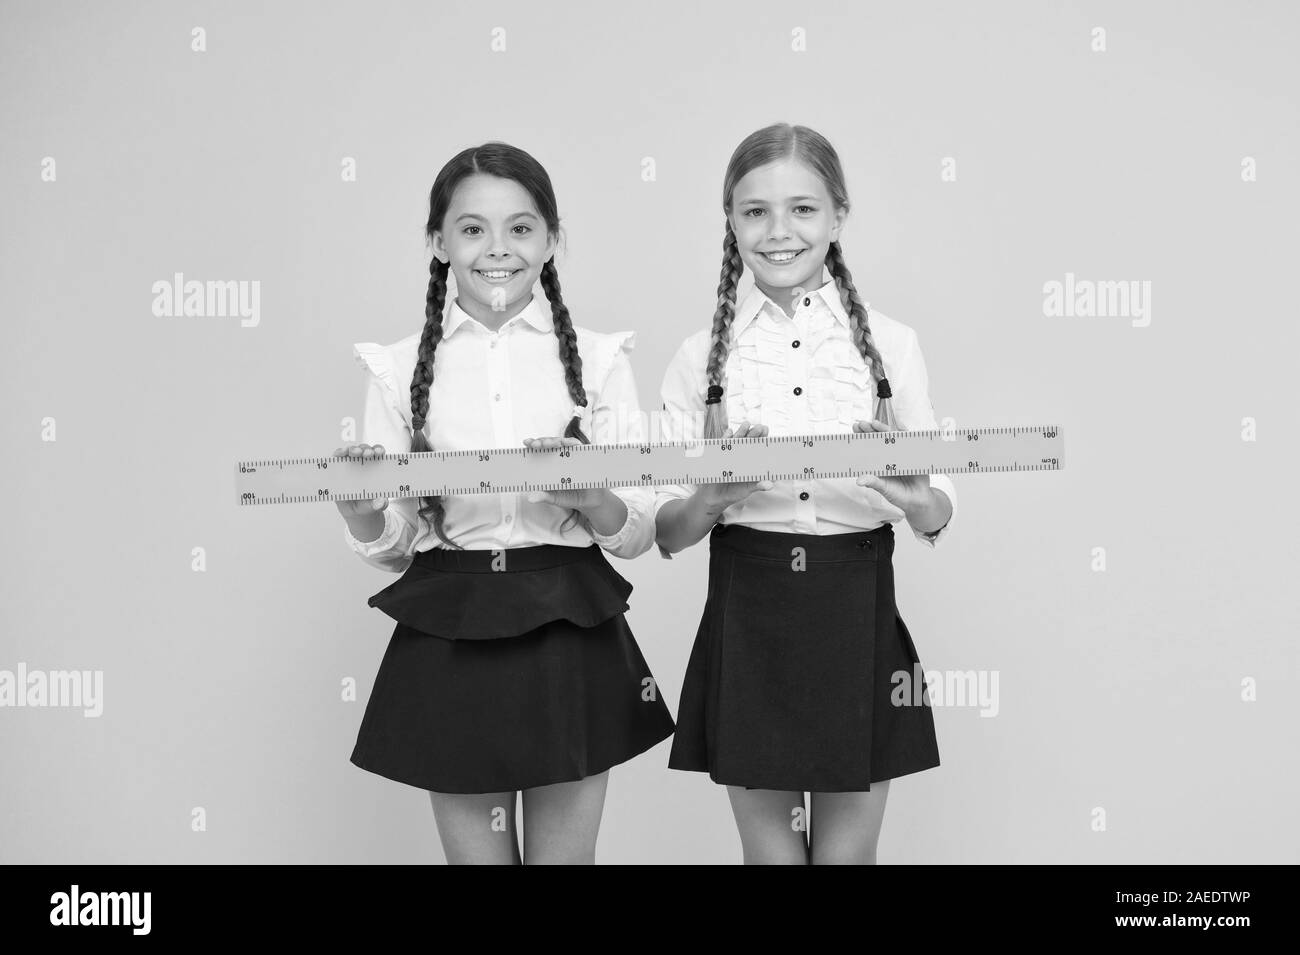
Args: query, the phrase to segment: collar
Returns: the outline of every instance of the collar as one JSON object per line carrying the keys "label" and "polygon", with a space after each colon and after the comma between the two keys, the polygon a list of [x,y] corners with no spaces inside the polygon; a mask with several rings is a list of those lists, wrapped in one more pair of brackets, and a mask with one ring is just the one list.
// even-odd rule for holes
{"label": "collar", "polygon": [[[553,319],[548,307],[543,309],[538,295],[534,294],[528,304],[515,316],[507,322],[503,324],[503,328],[517,319],[526,322],[539,331],[551,333],[553,329]],[[465,313],[454,297],[443,321],[443,340],[450,338],[461,326],[469,323],[488,332],[485,325]]]}
{"label": "collar", "polygon": [[[748,324],[755,319],[765,306],[771,306],[773,313],[786,318],[784,311],[769,298],[758,286],[754,285],[737,307],[731,330],[731,339],[734,343]],[[848,329],[850,323],[849,317],[842,304],[836,282],[832,278],[811,294],[818,296],[829,309],[836,320]]]}

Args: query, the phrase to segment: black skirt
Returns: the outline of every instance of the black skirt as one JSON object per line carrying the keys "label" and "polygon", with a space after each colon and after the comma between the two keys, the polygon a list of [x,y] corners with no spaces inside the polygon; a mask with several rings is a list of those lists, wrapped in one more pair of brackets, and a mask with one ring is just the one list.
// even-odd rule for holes
{"label": "black skirt", "polygon": [[870,791],[870,784],[940,765],[933,716],[914,643],[895,606],[892,558],[895,537],[891,523],[869,531],[825,536],[760,531],[741,525],[716,525],[710,535],[710,566],[707,601],[685,674],[669,768],[708,773],[715,782],[755,789],[824,792]]}
{"label": "black skirt", "polygon": [[579,780],[631,759],[673,734],[673,721],[624,617],[631,588],[594,543],[588,547],[546,545],[497,551],[434,549],[417,553],[403,577],[370,598],[369,603],[398,621],[380,665],[350,760],[358,767],[396,781],[441,793],[496,793]]}

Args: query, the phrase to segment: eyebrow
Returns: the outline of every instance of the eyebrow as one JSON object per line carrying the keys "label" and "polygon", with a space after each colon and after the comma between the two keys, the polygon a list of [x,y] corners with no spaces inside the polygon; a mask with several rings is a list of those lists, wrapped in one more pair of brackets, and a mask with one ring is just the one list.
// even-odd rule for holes
{"label": "eyebrow", "polygon": [[[788,201],[803,201],[807,200],[816,201],[821,201],[818,197],[806,195],[791,196]],[[768,204],[764,200],[756,199],[744,199],[737,204],[742,205],[764,205]]]}
{"label": "eyebrow", "polygon": [[[528,218],[536,220],[538,217],[532,213],[527,211],[520,211],[507,218],[507,222],[522,218]],[[463,213],[454,221],[459,222],[464,219],[476,219],[482,221],[488,221],[483,217],[473,213]]]}

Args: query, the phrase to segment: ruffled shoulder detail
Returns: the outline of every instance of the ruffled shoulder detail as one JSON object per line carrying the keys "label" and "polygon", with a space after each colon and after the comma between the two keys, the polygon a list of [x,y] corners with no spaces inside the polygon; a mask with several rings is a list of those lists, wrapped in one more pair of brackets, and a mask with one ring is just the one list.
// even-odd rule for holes
{"label": "ruffled shoulder detail", "polygon": [[419,345],[422,335],[422,331],[408,336],[388,346],[388,351],[394,386],[399,398],[405,398],[404,403],[409,403],[410,387],[414,374],[419,352]]}
{"label": "ruffled shoulder detail", "polygon": [[385,346],[371,342],[353,343],[353,356],[358,365],[368,370],[387,384],[391,378],[391,372]]}
{"label": "ruffled shoulder detail", "polygon": [[636,331],[625,331],[602,333],[575,326],[578,342],[579,352],[583,361],[584,384],[590,392],[594,386],[597,392],[604,386],[616,357],[620,352],[629,353],[635,348]]}
{"label": "ruffled shoulder detail", "polygon": [[420,335],[418,333],[391,344],[383,345],[371,342],[353,343],[353,356],[358,365],[366,369],[380,381],[392,404],[410,426],[409,399],[409,385],[414,373]]}
{"label": "ruffled shoulder detail", "polygon": [[603,391],[617,357],[621,353],[630,353],[635,347],[636,331],[622,331],[606,333],[597,332],[575,325],[582,364],[583,387],[588,399],[587,409],[583,413],[583,428],[587,427],[586,419]]}

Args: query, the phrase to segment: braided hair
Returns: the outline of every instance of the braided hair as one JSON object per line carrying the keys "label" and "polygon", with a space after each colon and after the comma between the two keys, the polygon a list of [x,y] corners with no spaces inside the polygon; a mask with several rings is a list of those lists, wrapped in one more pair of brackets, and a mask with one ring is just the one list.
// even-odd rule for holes
{"label": "braided hair", "polygon": [[[728,218],[723,243],[723,261],[717,293],[717,304],[712,325],[711,341],[706,368],[708,384],[704,438],[718,438],[723,436],[727,426],[727,417],[721,399],[723,391],[722,386],[730,340],[730,329],[735,313],[736,288],[743,270],[743,266],[734,232]],[[728,191],[724,205],[729,206],[731,197]]]}
{"label": "braided hair", "polygon": [[[449,266],[435,258],[430,262],[430,280],[426,297],[425,324],[420,340],[416,367],[410,389],[412,424],[411,452],[425,452],[432,450],[424,431],[429,409],[428,393],[433,379],[433,361],[436,348],[442,338],[443,310]],[[421,518],[432,523],[436,534],[444,543],[457,548],[444,533],[445,509],[440,496],[427,496],[420,499],[421,503],[418,513]]]}
{"label": "braided hair", "polygon": [[[462,150],[439,171],[430,192],[430,211],[425,230],[427,240],[440,230],[455,191],[463,180],[478,173],[515,181],[528,192],[551,234],[559,234],[558,207],[549,175],[537,160],[521,149],[498,141]],[[424,430],[429,417],[429,392],[434,374],[436,349],[443,336],[443,320],[449,265],[434,258],[429,265],[430,277],[426,298],[425,321],[419,344],[417,361],[410,388],[412,453],[433,451]],[[574,403],[574,413],[563,434],[588,445],[590,441],[580,427],[580,408],[588,406],[576,333],[561,294],[558,273],[552,257],[542,268],[540,281],[551,306],[555,334],[567,389]],[[450,548],[464,549],[448,538],[445,528],[445,507],[440,496],[421,496],[418,517],[432,524],[436,536]],[[582,516],[573,509],[560,531],[570,528]]]}

